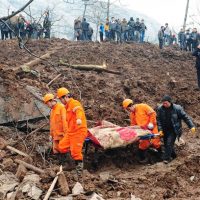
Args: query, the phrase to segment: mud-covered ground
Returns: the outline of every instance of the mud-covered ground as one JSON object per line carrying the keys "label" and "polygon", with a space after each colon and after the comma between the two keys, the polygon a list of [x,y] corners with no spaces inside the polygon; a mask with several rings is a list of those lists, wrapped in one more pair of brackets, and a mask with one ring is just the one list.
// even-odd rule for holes
{"label": "mud-covered ground", "polygon": [[[170,94],[176,103],[181,104],[193,119],[198,129],[200,122],[200,106],[199,102],[200,96],[200,92],[197,88],[196,79],[196,73],[194,65],[194,59],[188,52],[182,52],[168,48],[160,51],[157,46],[149,44],[124,44],[120,45],[107,43],[84,43],[70,42],[65,40],[53,39],[55,40],[33,41],[28,43],[27,46],[36,56],[41,56],[56,48],[58,49],[49,59],[33,67],[37,75],[15,69],[25,63],[35,59],[24,50],[19,49],[17,42],[13,41],[0,42],[0,81],[4,90],[0,90],[0,95],[6,95],[14,97],[16,102],[8,106],[8,111],[17,112],[21,104],[28,103],[33,96],[27,93],[25,86],[30,85],[39,88],[43,94],[49,91],[55,92],[57,88],[63,86],[69,88],[72,94],[83,103],[90,126],[93,126],[96,121],[104,119],[120,125],[127,125],[128,114],[122,110],[121,104],[123,99],[127,97],[132,98],[135,103],[144,102],[156,108],[164,94]],[[94,191],[101,194],[106,199],[130,199],[132,193],[143,200],[158,199],[192,199],[196,200],[200,199],[200,183],[199,179],[200,149],[198,134],[197,129],[197,136],[193,136],[185,125],[184,132],[185,146],[177,147],[178,158],[167,165],[152,162],[142,165],[137,162],[136,145],[132,145],[126,148],[109,151],[100,151],[98,159],[97,169],[93,169],[94,150],[91,146],[88,153],[85,157],[84,186],[88,191]],[[44,169],[51,168],[54,172],[58,166],[56,158],[48,153],[44,155],[38,152],[39,146],[48,146],[48,132],[44,131],[38,132],[27,137],[27,133],[22,133],[15,128],[0,128],[0,136],[10,141],[13,146],[26,152],[31,155],[33,164]],[[86,64],[99,65],[106,63],[108,69],[121,72],[120,75],[113,74],[105,72],[87,71],[72,69],[61,64],[66,63],[70,65]],[[54,177],[52,171],[51,176],[44,176],[40,187],[45,193]],[[75,183],[74,176],[74,171],[65,173],[71,189]],[[6,151],[0,154],[1,161],[7,158],[22,158]],[[14,164],[6,168],[0,164],[0,170],[16,172],[17,166]],[[63,75],[58,79],[47,89],[46,84],[59,74]],[[110,180],[102,180],[99,176],[103,173],[109,174]],[[86,199],[85,195],[74,198],[81,199]],[[56,197],[57,192],[53,193]]]}

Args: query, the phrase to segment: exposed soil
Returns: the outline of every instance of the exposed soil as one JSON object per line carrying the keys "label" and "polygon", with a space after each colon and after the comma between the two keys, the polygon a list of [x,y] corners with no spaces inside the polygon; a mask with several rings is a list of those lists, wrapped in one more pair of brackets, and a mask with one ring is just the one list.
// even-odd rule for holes
{"label": "exposed soil", "polygon": [[[194,59],[188,52],[182,52],[169,48],[160,51],[157,46],[149,44],[122,44],[122,45],[106,43],[93,43],[71,42],[64,40],[55,39],[51,40],[31,41],[26,45],[34,54],[41,56],[55,48],[60,48],[51,57],[48,62],[44,61],[31,69],[39,73],[39,76],[26,72],[19,72],[15,73],[13,69],[21,65],[34,59],[34,57],[30,55],[24,50],[20,50],[16,41],[6,41],[0,42],[0,80],[3,90],[0,90],[0,96],[14,97],[15,101],[12,105],[6,105],[8,113],[16,114],[23,103],[29,103],[31,98],[35,98],[24,89],[26,85],[34,86],[40,89],[42,95],[49,91],[55,92],[57,88],[63,86],[69,88],[72,94],[83,103],[90,126],[94,126],[94,122],[104,119],[123,126],[128,124],[128,117],[127,113],[123,111],[121,104],[123,99],[127,97],[133,99],[135,103],[145,102],[156,108],[164,94],[168,94],[172,96],[175,102],[182,105],[198,127],[200,126],[200,91],[197,90],[196,75],[194,64]],[[184,126],[184,138],[187,144],[182,147],[177,147],[178,158],[167,165],[152,162],[149,164],[142,165],[137,162],[136,149],[136,145],[132,145],[126,148],[109,151],[100,151],[97,170],[93,169],[92,161],[94,156],[94,150],[91,146],[88,153],[85,157],[85,165],[84,180],[86,189],[92,191],[99,193],[106,199],[130,199],[132,193],[143,200],[160,199],[192,199],[196,200],[200,199],[200,175],[199,177],[200,169],[200,144],[199,137],[191,134],[186,126]],[[48,132],[41,131],[27,137],[27,133],[21,133],[15,128],[2,127],[0,130],[0,136],[7,140],[15,147],[31,155],[33,164],[44,169],[51,168],[51,176],[44,175],[40,187],[45,193],[52,181],[58,164],[56,157],[50,153],[45,154],[45,160],[38,151],[40,145],[48,150]],[[61,62],[72,64],[87,64],[102,65],[104,61],[110,70],[120,71],[122,75],[117,75],[104,72],[101,73],[93,71],[81,71],[62,66]],[[13,159],[22,157],[13,154],[7,151],[0,151],[0,159],[5,162],[9,158]],[[74,171],[66,171],[65,173],[71,189],[75,183],[74,176]],[[105,171],[109,173],[113,180],[107,181],[103,181],[98,175]],[[0,170],[16,172],[17,167],[14,163],[5,169],[5,165],[0,165]],[[61,78],[56,80],[47,91],[46,84],[59,74],[55,69],[63,74]],[[86,196],[82,195],[73,199],[86,199]],[[57,196],[57,190],[53,194]]]}

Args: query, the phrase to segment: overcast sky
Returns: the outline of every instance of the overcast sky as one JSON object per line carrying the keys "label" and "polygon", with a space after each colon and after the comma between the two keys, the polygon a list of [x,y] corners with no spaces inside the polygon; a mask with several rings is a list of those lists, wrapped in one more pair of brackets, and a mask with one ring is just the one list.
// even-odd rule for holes
{"label": "overcast sky", "polygon": [[[165,24],[167,21],[172,27],[176,28],[180,28],[183,24],[187,0],[121,0],[121,3],[129,8],[130,8],[145,14],[157,20],[160,24]],[[191,19],[190,15],[197,15],[198,11],[197,11],[199,7],[199,11],[200,9],[200,0],[190,0],[190,4],[188,21],[190,27],[197,26],[192,24],[191,23]],[[199,12],[199,16],[197,17],[193,17],[194,19],[199,21],[200,23],[200,11]]]}

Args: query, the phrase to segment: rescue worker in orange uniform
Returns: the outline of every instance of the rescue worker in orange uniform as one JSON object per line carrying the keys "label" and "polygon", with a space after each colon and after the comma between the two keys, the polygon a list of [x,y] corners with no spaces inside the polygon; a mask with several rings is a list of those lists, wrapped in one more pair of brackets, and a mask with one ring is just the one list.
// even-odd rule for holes
{"label": "rescue worker in orange uniform", "polygon": [[43,99],[44,103],[51,109],[50,118],[50,141],[53,141],[53,153],[59,155],[59,159],[62,165],[65,160],[65,154],[62,153],[59,148],[59,144],[62,139],[63,139],[65,134],[67,134],[67,129],[66,114],[66,110],[64,105],[56,101],[54,95],[49,93],[50,94],[46,94]]}
{"label": "rescue worker in orange uniform", "polygon": [[[125,99],[123,102],[123,108],[130,112],[130,116],[131,126],[137,125],[141,127],[142,128],[151,130],[152,133],[157,134],[158,132],[158,130],[156,118],[156,112],[148,105],[143,103],[134,105],[132,100],[130,99]],[[139,152],[140,162],[146,162],[145,151],[151,146],[157,150],[159,157],[161,157],[161,145],[160,138],[156,138],[149,140],[150,139],[144,140],[140,140],[139,143]]]}
{"label": "rescue worker in orange uniform", "polygon": [[83,108],[80,102],[72,98],[72,97],[69,91],[65,88],[61,88],[57,90],[57,96],[60,100],[65,106],[67,114],[67,122],[68,130],[66,135],[65,136],[59,144],[59,149],[64,153],[66,153],[70,151],[71,155],[71,156],[75,162],[77,175],[79,180],[83,179],[82,178],[83,166],[83,157],[82,150],[85,139],[87,136],[87,123],[85,113]]}

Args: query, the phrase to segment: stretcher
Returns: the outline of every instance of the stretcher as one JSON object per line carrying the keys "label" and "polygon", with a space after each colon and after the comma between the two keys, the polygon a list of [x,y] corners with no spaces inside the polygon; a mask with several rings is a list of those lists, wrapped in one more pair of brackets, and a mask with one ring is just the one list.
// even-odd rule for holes
{"label": "stretcher", "polygon": [[140,140],[152,139],[156,137],[159,137],[159,134],[153,134],[150,130],[142,128],[139,126],[120,127],[120,126],[114,124],[107,121],[102,121],[99,125],[88,130],[88,136],[85,141],[86,145],[86,149],[85,149],[87,152],[87,144],[91,143],[97,148],[101,148],[105,150],[108,149],[112,149],[120,147],[124,147],[130,144],[132,144]]}

